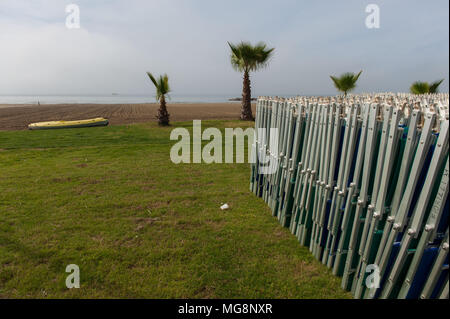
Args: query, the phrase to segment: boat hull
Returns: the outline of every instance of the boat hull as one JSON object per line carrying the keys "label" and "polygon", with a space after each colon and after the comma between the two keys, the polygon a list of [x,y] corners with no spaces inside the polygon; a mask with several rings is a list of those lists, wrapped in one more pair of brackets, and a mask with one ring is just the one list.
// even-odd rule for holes
{"label": "boat hull", "polygon": [[61,121],[41,122],[29,124],[28,127],[31,130],[60,129],[69,128],[80,128],[89,127],[106,126],[110,123],[107,119],[101,118],[97,118],[93,119],[82,120],[70,121]]}

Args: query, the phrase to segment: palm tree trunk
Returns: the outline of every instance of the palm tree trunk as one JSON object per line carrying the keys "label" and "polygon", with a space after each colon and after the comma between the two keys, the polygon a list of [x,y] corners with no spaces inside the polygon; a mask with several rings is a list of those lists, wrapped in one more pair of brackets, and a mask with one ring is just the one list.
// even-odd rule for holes
{"label": "palm tree trunk", "polygon": [[162,126],[168,126],[169,124],[169,114],[167,111],[165,96],[163,94],[160,99],[160,107],[158,111],[157,120],[158,118],[158,124]]}
{"label": "palm tree trunk", "polygon": [[241,120],[250,120],[250,121],[254,120],[252,113],[251,104],[251,89],[249,73],[248,71],[244,71],[243,86],[242,99]]}

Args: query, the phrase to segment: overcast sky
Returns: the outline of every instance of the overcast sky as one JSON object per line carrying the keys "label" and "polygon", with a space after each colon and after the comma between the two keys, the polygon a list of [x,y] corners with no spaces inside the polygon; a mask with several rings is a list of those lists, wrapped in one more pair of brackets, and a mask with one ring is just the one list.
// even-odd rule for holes
{"label": "overcast sky", "polygon": [[[240,95],[243,77],[230,67],[228,41],[263,41],[277,50],[268,68],[252,75],[253,95],[315,95],[336,93],[328,75],[363,70],[356,92],[407,91],[411,83],[417,80],[432,81],[445,78],[440,91],[449,92],[449,0],[334,1],[278,0],[156,0],[152,1],[124,0],[0,0],[0,94],[109,94],[116,92],[123,94],[140,94],[154,91],[144,71],[168,74],[174,94],[219,94]],[[68,29],[65,25],[66,17],[65,6],[70,3],[76,3],[80,9],[80,29]],[[380,29],[368,29],[365,25],[367,4],[378,4],[380,11]]]}

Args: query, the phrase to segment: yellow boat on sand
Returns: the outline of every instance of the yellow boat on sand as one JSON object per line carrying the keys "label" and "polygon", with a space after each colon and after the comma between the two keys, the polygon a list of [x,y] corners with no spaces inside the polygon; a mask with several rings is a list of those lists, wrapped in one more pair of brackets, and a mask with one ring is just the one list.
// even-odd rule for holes
{"label": "yellow boat on sand", "polygon": [[83,120],[65,121],[64,120],[58,121],[41,122],[35,123],[28,124],[28,128],[32,130],[52,129],[69,128],[79,128],[86,127],[105,126],[109,123],[107,119],[99,117],[101,118],[87,119]]}

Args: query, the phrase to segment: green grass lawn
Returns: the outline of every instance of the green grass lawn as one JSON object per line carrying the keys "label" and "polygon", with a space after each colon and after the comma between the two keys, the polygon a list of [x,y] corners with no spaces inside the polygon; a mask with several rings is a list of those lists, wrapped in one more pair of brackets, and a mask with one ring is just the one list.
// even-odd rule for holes
{"label": "green grass lawn", "polygon": [[[190,123],[175,123],[170,128],[158,128],[155,123],[95,128],[37,131],[0,131],[0,298],[228,298],[350,298],[350,294],[340,289],[340,279],[333,276],[326,267],[314,259],[306,247],[301,247],[296,239],[272,217],[266,204],[249,191],[249,164],[173,164],[170,160],[170,148],[176,142],[169,140],[170,131],[177,126],[192,127]],[[68,289],[65,284],[67,264],[76,264],[80,267],[81,289]],[[253,124],[235,121],[203,121],[203,127],[246,127]],[[221,211],[218,207],[225,202],[231,206],[231,210]]]}

